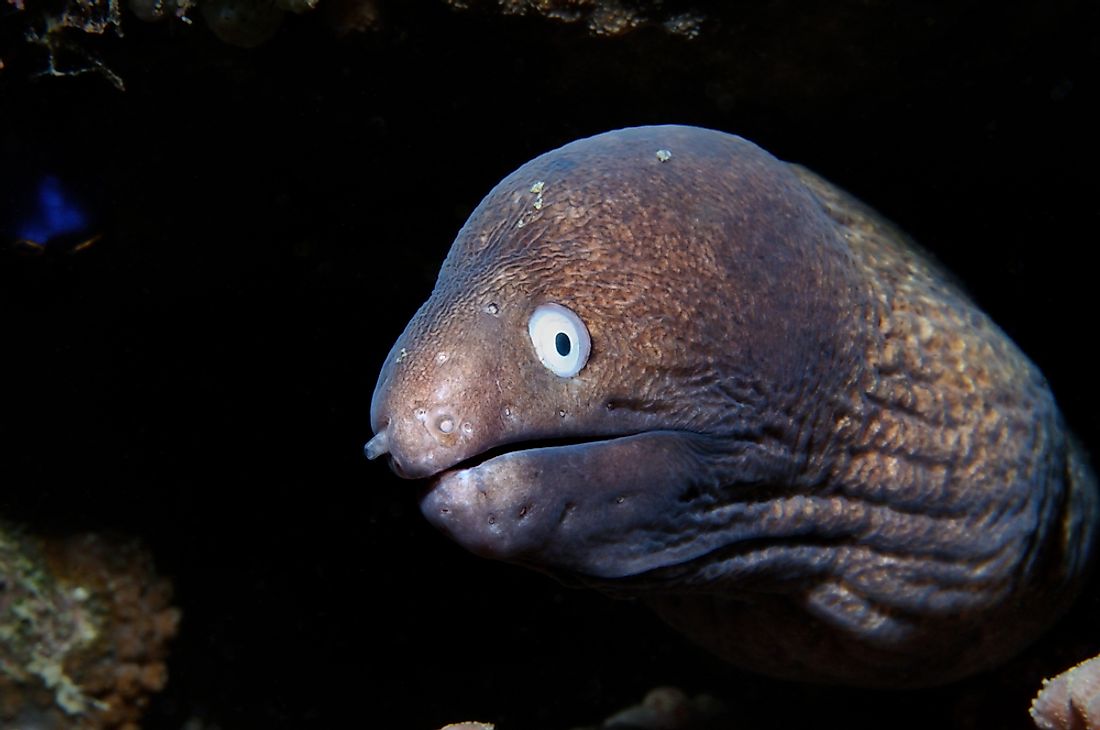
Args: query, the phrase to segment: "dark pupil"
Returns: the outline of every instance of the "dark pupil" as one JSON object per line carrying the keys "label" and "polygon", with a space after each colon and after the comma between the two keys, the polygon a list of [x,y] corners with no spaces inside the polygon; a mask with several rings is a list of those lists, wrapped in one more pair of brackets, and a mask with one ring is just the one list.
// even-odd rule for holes
{"label": "dark pupil", "polygon": [[555,346],[559,355],[563,357],[567,356],[571,350],[571,343],[568,335],[563,332],[559,332],[556,336],[555,341]]}

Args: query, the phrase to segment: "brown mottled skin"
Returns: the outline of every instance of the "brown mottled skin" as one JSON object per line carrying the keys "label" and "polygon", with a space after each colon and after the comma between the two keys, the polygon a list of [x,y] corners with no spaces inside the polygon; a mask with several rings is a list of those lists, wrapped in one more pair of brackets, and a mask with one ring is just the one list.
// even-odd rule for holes
{"label": "brown mottled skin", "polygon": [[[636,595],[697,642],[742,667],[781,677],[874,686],[917,686],[943,683],[992,666],[1021,649],[1067,608],[1087,567],[1099,513],[1096,481],[1065,426],[1043,376],[996,325],[895,229],[832,185],[736,136],[696,128],[666,126],[618,130],[567,145],[530,161],[493,188],[460,231],[431,294],[397,341],[382,370],[372,406],[375,452],[386,448],[399,475],[430,479],[421,496],[422,511],[433,524],[474,553],[526,565],[621,595]],[[534,307],[552,301],[577,313],[591,334],[591,356],[576,376],[561,378],[539,363],[526,326]]]}

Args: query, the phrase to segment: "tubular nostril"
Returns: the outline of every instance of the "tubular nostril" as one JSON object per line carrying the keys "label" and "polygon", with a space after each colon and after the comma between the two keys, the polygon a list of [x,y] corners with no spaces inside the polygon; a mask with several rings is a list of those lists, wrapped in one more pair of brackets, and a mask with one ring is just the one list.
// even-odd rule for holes
{"label": "tubular nostril", "polygon": [[387,432],[382,430],[367,442],[364,447],[364,452],[368,460],[372,460],[388,452],[389,446]]}

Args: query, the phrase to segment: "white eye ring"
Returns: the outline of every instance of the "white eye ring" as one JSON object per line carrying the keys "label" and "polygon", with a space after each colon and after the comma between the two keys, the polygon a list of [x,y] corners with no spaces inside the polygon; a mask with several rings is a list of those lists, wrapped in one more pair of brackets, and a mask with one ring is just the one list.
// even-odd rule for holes
{"label": "white eye ring", "polygon": [[587,329],[579,317],[569,309],[559,304],[550,303],[538,306],[531,315],[528,325],[529,334],[535,350],[542,364],[559,377],[567,378],[576,375],[585,365],[589,356],[591,344]]}

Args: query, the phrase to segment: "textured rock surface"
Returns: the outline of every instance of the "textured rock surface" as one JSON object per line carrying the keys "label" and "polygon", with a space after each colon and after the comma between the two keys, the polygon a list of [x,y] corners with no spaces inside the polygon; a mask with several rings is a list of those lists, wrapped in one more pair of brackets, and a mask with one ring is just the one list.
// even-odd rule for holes
{"label": "textured rock surface", "polygon": [[504,15],[540,15],[546,18],[567,23],[580,23],[591,33],[600,36],[617,36],[647,25],[656,25],[671,33],[691,38],[699,34],[705,17],[691,5],[672,10],[661,1],[601,0],[482,0],[444,0],[457,9],[477,8],[483,10],[494,8]]}
{"label": "textured rock surface", "polygon": [[1032,704],[1031,714],[1036,726],[1042,730],[1100,730],[1100,656],[1079,664],[1057,676],[1043,682],[1043,688]]}
{"label": "textured rock surface", "polygon": [[171,585],[154,574],[149,554],[131,542],[121,542],[90,534],[57,540],[32,538],[0,525],[0,727],[51,730],[134,730],[149,699],[167,683],[166,657],[169,640],[176,634],[180,612],[170,604]]}

